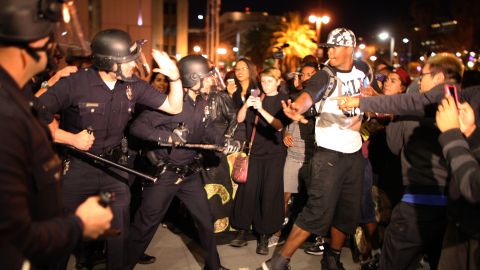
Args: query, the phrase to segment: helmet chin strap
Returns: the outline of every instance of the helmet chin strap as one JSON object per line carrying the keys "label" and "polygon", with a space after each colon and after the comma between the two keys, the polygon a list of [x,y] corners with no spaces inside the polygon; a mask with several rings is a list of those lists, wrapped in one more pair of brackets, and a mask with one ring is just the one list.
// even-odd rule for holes
{"label": "helmet chin strap", "polygon": [[131,77],[126,77],[123,73],[121,67],[122,64],[120,63],[116,63],[117,67],[116,72],[115,70],[116,78],[118,79],[127,82],[133,82],[137,81],[137,77],[132,75]]}
{"label": "helmet chin strap", "polygon": [[189,90],[196,94],[196,95],[200,95],[200,96],[205,99],[209,96],[208,95],[207,93],[202,93],[201,91],[204,87],[204,82],[203,84],[204,79],[202,79],[204,78],[200,79],[200,85],[199,89],[195,89],[197,90],[190,88]]}

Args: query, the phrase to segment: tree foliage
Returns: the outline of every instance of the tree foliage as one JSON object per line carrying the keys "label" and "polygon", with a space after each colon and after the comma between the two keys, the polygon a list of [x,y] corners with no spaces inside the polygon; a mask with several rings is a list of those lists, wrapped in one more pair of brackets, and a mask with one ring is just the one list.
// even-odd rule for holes
{"label": "tree foliage", "polygon": [[265,60],[269,55],[269,51],[272,46],[273,42],[273,33],[278,30],[278,26],[261,24],[249,30],[245,35],[241,45],[244,51],[244,55],[250,59],[260,68],[262,67]]}
{"label": "tree foliage", "polygon": [[309,54],[313,54],[317,48],[317,44],[313,41],[316,39],[316,35],[315,31],[311,29],[309,24],[304,24],[299,13],[288,13],[286,21],[282,23],[280,31],[273,33],[275,43],[272,48],[281,46],[287,42],[290,46],[284,49],[285,56],[284,61],[285,68],[289,71],[293,71],[299,64],[302,58]]}

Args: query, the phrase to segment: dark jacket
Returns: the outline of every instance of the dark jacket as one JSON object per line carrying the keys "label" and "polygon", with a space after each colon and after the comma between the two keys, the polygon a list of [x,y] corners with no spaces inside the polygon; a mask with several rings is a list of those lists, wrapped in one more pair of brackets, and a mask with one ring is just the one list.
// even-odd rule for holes
{"label": "dark jacket", "polygon": [[[133,122],[130,128],[130,133],[135,136],[141,139],[153,142],[161,142],[166,143],[171,133],[180,123],[184,123],[188,130],[187,143],[211,143],[219,145],[223,145],[225,141],[223,134],[219,133],[213,128],[206,128],[212,124],[211,118],[205,116],[205,108],[208,102],[198,95],[195,101],[185,94],[182,113],[171,115],[160,111],[146,110]],[[189,165],[194,161],[197,154],[197,149],[179,148],[157,148],[153,151],[158,159],[174,165]]]}
{"label": "dark jacket", "polygon": [[101,154],[114,147],[120,145],[126,127],[134,112],[135,104],[138,103],[154,108],[160,107],[166,99],[166,95],[159,92],[154,87],[142,80],[131,82],[117,81],[113,90],[110,90],[100,77],[98,70],[93,68],[89,69],[81,69],[77,72],[59,81],[38,99],[49,109],[47,110],[53,114],[61,113],[60,128],[75,134],[85,129],[89,128],[93,129],[95,140],[89,152],[96,154]]}
{"label": "dark jacket", "polygon": [[391,113],[397,115],[396,120],[391,123],[387,128],[387,140],[389,147],[394,154],[401,154],[402,174],[403,183],[406,187],[406,193],[431,194],[446,195],[446,188],[449,177],[448,169],[439,144],[438,139],[440,132],[436,126],[435,119],[436,105],[444,97],[443,85],[438,85],[424,95],[416,95],[406,94],[391,96],[385,96],[362,98],[360,100],[360,109],[365,112],[371,111],[376,112]]}
{"label": "dark jacket", "polygon": [[226,91],[222,91],[215,94],[209,96],[209,106],[213,112],[211,112],[212,116],[211,117],[218,131],[224,134],[228,137],[232,137],[238,125],[237,118],[237,111],[234,105],[232,97],[230,97]]}
{"label": "dark jacket", "polygon": [[[470,175],[466,173],[465,169],[475,171],[474,160],[473,161],[472,154],[478,163],[479,155],[479,129],[467,140],[469,146],[471,150],[471,154],[465,154],[467,150],[466,145],[462,143],[461,134],[457,134],[453,131],[445,133],[439,136],[439,140],[450,170],[452,175],[449,187],[449,194],[450,198],[449,207],[449,216],[460,228],[472,237],[480,239],[480,206],[478,203],[478,177],[474,174]],[[431,91],[424,93],[416,93],[392,96],[384,96],[372,98],[360,98],[360,108],[364,111],[374,111],[374,109],[384,112],[399,112],[403,114],[418,115],[432,115],[436,110],[436,105],[444,98],[443,84],[436,88],[437,91]],[[463,89],[459,92],[461,101],[467,101],[472,107],[475,113],[476,125],[480,127],[480,86]],[[469,157],[462,161],[469,165],[468,167],[453,165],[453,161],[461,156]],[[454,144],[457,147],[451,148]]]}
{"label": "dark jacket", "polygon": [[0,216],[0,263],[2,269],[20,269],[24,260],[28,259],[35,268],[49,266],[70,253],[82,237],[82,224],[79,218],[73,215],[63,217],[63,205],[60,190],[61,163],[51,146],[48,129],[36,117],[37,111],[33,108],[34,100],[29,100],[24,96],[18,86],[6,72],[0,68],[0,120],[2,132],[0,132],[0,203],[1,207]]}
{"label": "dark jacket", "polygon": [[452,175],[452,179],[449,188],[450,201],[449,210],[449,215],[452,220],[462,232],[466,233],[470,238],[480,239],[480,168],[479,164],[480,160],[480,118],[478,118],[478,109],[480,105],[480,87],[468,88],[463,91],[463,96],[474,109],[477,128],[469,138],[464,138],[463,134],[457,129],[450,130],[441,134],[439,140]]}

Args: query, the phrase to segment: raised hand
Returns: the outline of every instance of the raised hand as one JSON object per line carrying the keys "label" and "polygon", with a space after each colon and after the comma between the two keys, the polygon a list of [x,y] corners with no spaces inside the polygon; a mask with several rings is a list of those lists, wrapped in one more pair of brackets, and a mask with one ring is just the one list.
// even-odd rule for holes
{"label": "raised hand", "polygon": [[304,124],[308,124],[308,120],[301,114],[299,112],[300,109],[298,105],[293,102],[290,99],[286,102],[282,100],[281,102],[283,110],[286,116],[295,121],[298,121]]}
{"label": "raised hand", "polygon": [[344,96],[340,96],[338,97],[334,97],[330,98],[333,100],[337,100],[338,105],[339,109],[344,110],[351,110],[359,107],[360,98],[356,97]]}
{"label": "raised hand", "polygon": [[171,60],[169,56],[167,53],[158,51],[158,50],[153,49],[152,52],[152,56],[156,62],[158,64],[159,68],[153,71],[158,72],[164,74],[164,75],[169,77],[172,81],[178,80],[179,78],[179,71],[176,65],[172,59]]}
{"label": "raised hand", "polygon": [[453,97],[447,95],[438,106],[436,116],[437,127],[438,127],[440,131],[444,132],[451,129],[460,128],[459,117],[458,110]]}
{"label": "raised hand", "polygon": [[253,108],[257,110],[261,110],[262,108],[262,102],[260,97],[254,97]]}

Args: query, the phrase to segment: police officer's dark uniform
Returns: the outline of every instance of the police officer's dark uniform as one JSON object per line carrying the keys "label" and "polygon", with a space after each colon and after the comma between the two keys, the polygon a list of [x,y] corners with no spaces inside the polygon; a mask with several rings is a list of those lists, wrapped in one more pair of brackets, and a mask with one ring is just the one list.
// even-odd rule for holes
{"label": "police officer's dark uniform", "polygon": [[[156,159],[160,161],[158,168],[159,180],[153,184],[148,184],[144,187],[141,205],[131,226],[129,238],[129,267],[133,267],[148,246],[156,231],[172,200],[176,196],[183,202],[198,225],[200,242],[205,251],[205,269],[225,269],[220,265],[220,261],[216,246],[212,217],[207,198],[199,172],[199,167],[196,158],[199,152],[195,149],[177,148],[156,148],[154,152]],[[184,97],[183,111],[179,114],[173,116],[157,111],[145,111],[131,124],[130,133],[145,140],[156,142],[166,143],[174,130],[183,122],[189,133],[186,138],[189,143],[214,143],[222,146],[225,142],[224,134],[218,133],[214,127],[205,128],[213,123],[206,112],[208,101],[200,95],[194,100],[187,93]],[[180,60],[178,64],[183,87],[191,89],[199,80],[203,84],[202,74],[208,73],[208,64],[205,58],[191,55]],[[232,141],[239,146],[239,141]]]}
{"label": "police officer's dark uniform", "polygon": [[[0,121],[1,125],[0,142],[0,268],[5,269],[21,269],[24,261],[29,259],[32,269],[36,269],[49,267],[56,262],[58,258],[69,254],[82,237],[83,228],[81,220],[75,214],[63,218],[62,199],[60,193],[61,162],[59,158],[52,149],[48,129],[36,116],[38,112],[35,108],[33,99],[28,99],[23,93],[16,81],[11,77],[7,71],[0,67]],[[51,32],[51,23],[35,16],[38,12],[38,2],[17,0],[7,2],[2,0],[2,9],[0,13],[0,45],[23,47],[28,51],[28,43],[48,36]],[[30,51],[32,57],[39,56],[35,51]]]}
{"label": "police officer's dark uniform", "polygon": [[[137,51],[129,52],[132,42],[128,34],[120,30],[110,29],[98,33],[92,42],[92,47],[94,68],[80,70],[76,73],[59,81],[44,94],[40,97],[40,101],[46,106],[51,113],[61,113],[60,128],[72,133],[78,133],[86,129],[93,130],[95,140],[89,152],[117,162],[122,154],[121,143],[126,125],[132,114],[136,102],[152,107],[157,108],[165,101],[166,97],[144,81],[138,79],[133,81],[117,80],[111,91],[99,75],[99,70],[106,70],[104,61],[108,62],[108,56],[125,56],[135,60]],[[130,194],[128,184],[128,175],[124,172],[98,164],[80,155],[70,152],[64,164],[64,199],[67,211],[72,212],[87,196],[103,191],[115,192],[115,200],[111,205],[114,216],[112,227],[121,231],[120,236],[107,239],[107,264],[109,269],[118,269],[123,268],[129,223],[129,214]]]}
{"label": "police officer's dark uniform", "polygon": [[[71,215],[65,218],[60,218],[63,214],[63,205],[60,193],[61,161],[52,149],[48,128],[37,119],[36,112],[33,107],[33,101],[27,99],[23,96],[20,88],[4,70],[0,68],[0,118],[2,132],[0,132],[0,177],[1,181],[0,190],[0,204],[2,208],[0,216],[0,261],[3,269],[20,269],[25,255],[34,264],[44,265],[55,262],[58,257],[68,255],[82,237],[82,224],[78,217]],[[61,248],[61,252],[50,249],[52,247]]]}

